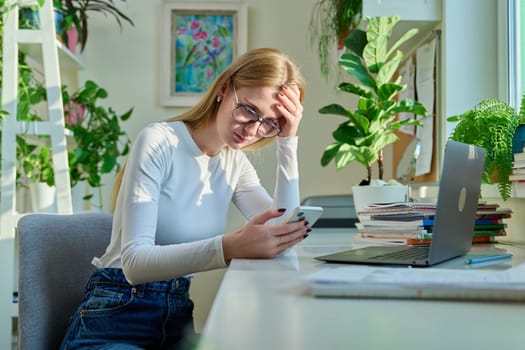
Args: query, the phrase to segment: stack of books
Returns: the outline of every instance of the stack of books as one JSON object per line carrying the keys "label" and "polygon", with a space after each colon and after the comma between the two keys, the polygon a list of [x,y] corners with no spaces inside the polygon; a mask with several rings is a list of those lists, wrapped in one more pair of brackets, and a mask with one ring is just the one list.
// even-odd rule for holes
{"label": "stack of books", "polygon": [[515,182],[514,191],[514,195],[520,197],[525,195],[525,148],[523,152],[515,153],[513,154],[514,160],[512,164],[513,166],[513,171],[511,175],[509,175],[509,181]]}
{"label": "stack of books", "polygon": [[[353,246],[376,245],[415,245],[430,244],[432,237],[436,203],[421,203],[404,202],[400,203],[386,203],[372,204],[359,212],[360,223],[356,223],[359,233],[354,237],[352,242]],[[512,211],[507,208],[502,208],[497,204],[479,202],[477,211],[473,239],[473,243],[491,243],[496,241],[497,237],[505,236],[507,224],[503,220],[511,217]]]}

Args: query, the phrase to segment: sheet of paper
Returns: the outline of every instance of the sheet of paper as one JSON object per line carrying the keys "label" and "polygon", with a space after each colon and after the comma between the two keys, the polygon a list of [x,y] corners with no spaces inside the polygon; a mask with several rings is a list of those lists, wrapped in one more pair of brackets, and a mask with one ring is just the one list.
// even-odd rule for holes
{"label": "sheet of paper", "polygon": [[416,176],[429,173],[431,169],[431,165],[433,148],[433,130],[435,85],[434,80],[435,57],[436,39],[430,40],[430,42],[419,47],[416,52],[416,88],[418,100],[426,107],[429,117],[420,119],[424,125],[423,127],[418,127],[416,131],[416,135],[421,141],[421,150],[416,165]]}
{"label": "sheet of paper", "polygon": [[332,269],[325,269],[316,273],[309,275],[308,278],[311,282],[317,283],[336,284],[365,284],[369,286],[376,284],[379,286],[387,284],[392,285],[415,286],[419,287],[426,286],[447,286],[452,287],[456,286],[481,287],[488,287],[498,289],[503,289],[507,287],[514,287],[519,286],[525,288],[525,263],[504,271],[496,270],[472,270],[428,268],[427,269],[413,268],[373,267],[349,266],[344,266]]}
{"label": "sheet of paper", "polygon": [[[405,90],[401,91],[398,95],[399,100],[408,99],[415,100],[415,88],[414,65],[413,61],[410,56],[400,68],[399,73],[401,77],[401,84],[407,86]],[[399,129],[400,132],[411,135],[415,135],[415,126],[411,125],[407,125],[409,126],[404,126]],[[398,118],[401,121],[407,119],[411,119],[415,118],[414,113],[410,113],[402,112],[404,113],[399,113]]]}

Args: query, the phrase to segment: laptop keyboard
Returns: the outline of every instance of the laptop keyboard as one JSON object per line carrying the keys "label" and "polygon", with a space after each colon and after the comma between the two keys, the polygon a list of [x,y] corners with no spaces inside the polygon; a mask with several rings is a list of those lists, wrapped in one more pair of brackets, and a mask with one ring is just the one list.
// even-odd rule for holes
{"label": "laptop keyboard", "polygon": [[381,254],[375,256],[369,258],[371,259],[384,260],[418,260],[427,258],[429,254],[429,250],[430,246],[412,246],[412,247],[402,250],[390,253]]}

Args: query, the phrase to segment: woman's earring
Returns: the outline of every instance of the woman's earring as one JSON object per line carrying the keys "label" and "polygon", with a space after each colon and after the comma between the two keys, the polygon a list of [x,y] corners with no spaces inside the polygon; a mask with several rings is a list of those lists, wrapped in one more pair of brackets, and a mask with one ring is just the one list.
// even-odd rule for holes
{"label": "woman's earring", "polygon": [[220,103],[222,99],[222,97],[221,96],[217,96],[216,100],[218,104],[219,103]]}

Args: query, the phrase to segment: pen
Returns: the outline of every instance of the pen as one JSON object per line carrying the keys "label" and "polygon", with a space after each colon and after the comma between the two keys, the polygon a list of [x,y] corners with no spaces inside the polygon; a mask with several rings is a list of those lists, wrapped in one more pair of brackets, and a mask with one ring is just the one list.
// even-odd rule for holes
{"label": "pen", "polygon": [[468,258],[465,260],[465,264],[474,264],[504,259],[512,257],[512,254],[499,254],[497,255],[493,255],[480,257],[472,258]]}

